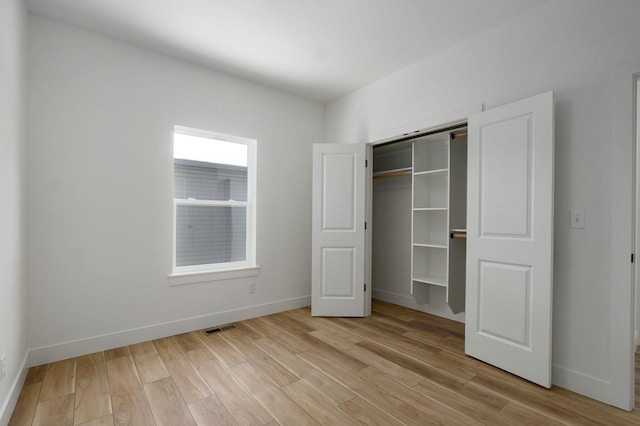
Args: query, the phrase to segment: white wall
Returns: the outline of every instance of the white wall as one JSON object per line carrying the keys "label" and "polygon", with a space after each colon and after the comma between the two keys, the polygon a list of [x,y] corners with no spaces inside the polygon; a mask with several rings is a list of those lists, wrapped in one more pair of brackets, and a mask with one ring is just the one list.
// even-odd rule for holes
{"label": "white wall", "polygon": [[[324,106],[248,82],[30,14],[29,37],[29,196],[30,344],[33,364],[127,343],[298,306],[310,304],[311,144],[324,140]],[[257,261],[260,266],[259,276],[173,287],[167,286],[172,258],[172,133],[175,124],[256,139],[258,155]],[[256,281],[257,293],[248,295],[249,281]]]}
{"label": "white wall", "polygon": [[[618,64],[640,56],[640,2],[621,0],[603,2],[595,0],[552,0],[541,7],[331,103],[327,108],[327,140],[347,143],[365,142],[370,136],[385,130],[482,103],[488,108],[549,90],[554,90],[556,103],[555,268],[553,347],[554,381],[580,392],[604,399],[611,373],[609,345],[610,334],[611,248],[611,196],[612,72]],[[582,230],[569,229],[569,211],[573,208],[585,209],[587,227]]]}
{"label": "white wall", "polygon": [[10,0],[0,2],[0,196],[2,200],[0,211],[0,270],[2,274],[0,281],[0,356],[5,353],[6,359],[7,376],[0,383],[0,425],[7,422],[20,389],[22,372],[27,354],[27,321],[26,310],[27,292],[25,266],[26,262],[25,201],[25,108],[24,104],[25,92],[24,74],[26,22],[26,11],[22,0]]}

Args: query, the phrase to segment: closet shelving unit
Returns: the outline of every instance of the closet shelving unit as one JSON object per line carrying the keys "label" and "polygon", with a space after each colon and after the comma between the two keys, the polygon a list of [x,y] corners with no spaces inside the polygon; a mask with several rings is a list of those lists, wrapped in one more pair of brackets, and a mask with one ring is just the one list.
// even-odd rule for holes
{"label": "closet shelving unit", "polygon": [[446,301],[454,313],[464,311],[466,244],[464,238],[466,234],[466,132],[459,132],[458,140],[454,141],[456,133],[442,132],[413,140],[412,171],[412,189],[413,193],[412,212],[412,254],[411,265],[413,294],[425,294],[424,286],[437,286],[446,288]]}
{"label": "closet shelving unit", "polygon": [[[446,302],[454,313],[464,312],[466,247],[466,132],[457,129],[453,131],[448,130],[375,147],[373,179],[385,179],[378,183],[378,188],[386,192],[401,191],[410,183],[411,204],[409,208],[411,225],[410,248],[410,270],[406,276],[411,278],[411,292],[418,304],[429,303],[431,287],[445,288]],[[407,220],[394,215],[391,220]]]}
{"label": "closet shelving unit", "polygon": [[425,284],[447,287],[448,242],[449,170],[449,147],[448,134],[424,137],[413,142],[413,181],[412,230],[412,285]]}

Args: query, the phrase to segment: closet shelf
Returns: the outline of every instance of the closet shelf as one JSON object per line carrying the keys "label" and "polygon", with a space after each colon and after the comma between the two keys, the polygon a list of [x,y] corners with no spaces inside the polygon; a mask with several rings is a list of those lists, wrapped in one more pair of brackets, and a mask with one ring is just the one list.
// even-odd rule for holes
{"label": "closet shelf", "polygon": [[447,287],[447,279],[444,277],[426,277],[414,276],[413,279],[414,282],[419,283],[439,286],[443,287]]}
{"label": "closet shelf", "polygon": [[448,168],[443,168],[445,169],[439,169],[422,171],[418,171],[414,173],[415,176],[428,175],[446,175],[448,172]]}
{"label": "closet shelf", "polygon": [[446,207],[415,207],[414,206],[413,211],[446,211],[449,209]]}
{"label": "closet shelf", "polygon": [[385,178],[389,178],[403,176],[412,176],[412,167],[403,168],[378,172],[373,173],[373,178],[376,179]]}
{"label": "closet shelf", "polygon": [[436,248],[447,249],[447,245],[438,244],[420,243],[415,243],[414,241],[413,246],[416,247],[421,247]]}

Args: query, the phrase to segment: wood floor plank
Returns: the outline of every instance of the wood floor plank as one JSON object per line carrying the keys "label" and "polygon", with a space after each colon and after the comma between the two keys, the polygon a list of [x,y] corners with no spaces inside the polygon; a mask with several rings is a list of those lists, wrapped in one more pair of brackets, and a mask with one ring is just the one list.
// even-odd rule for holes
{"label": "wood floor plank", "polygon": [[61,426],[73,426],[74,410],[74,394],[68,394],[54,398],[45,400],[38,403],[32,425],[35,426],[48,426],[52,425]]}
{"label": "wood floor plank", "polygon": [[221,362],[216,359],[209,359],[201,362],[197,366],[199,370],[216,395],[239,424],[265,424],[274,420],[270,413],[241,386]]}
{"label": "wood floor plank", "polygon": [[254,344],[258,346],[270,356],[290,371],[296,376],[303,379],[318,391],[337,404],[340,404],[356,396],[354,393],[331,377],[316,369],[306,362],[271,340],[266,338],[254,341]]}
{"label": "wood floor plank", "polygon": [[288,350],[283,346],[269,338],[261,338],[263,339],[254,340],[252,343],[258,347],[273,358],[290,371],[294,375],[298,377],[303,377],[306,372],[311,368],[308,364],[299,358],[293,353]]}
{"label": "wood floor plank", "polygon": [[14,426],[31,425],[33,421],[37,405],[42,382],[32,382],[32,383],[24,385],[9,423],[9,426]]}
{"label": "wood floor plank", "polygon": [[347,401],[346,401],[338,407],[362,425],[404,425],[406,424],[391,416],[386,412],[375,405],[358,396]]}
{"label": "wood floor plank", "polygon": [[171,378],[164,378],[144,385],[144,390],[150,405],[153,416],[158,426],[173,426],[178,425],[185,426],[196,425],[195,421]]}
{"label": "wood floor plank", "polygon": [[365,341],[358,344],[358,345],[374,354],[391,362],[422,377],[429,377],[430,379],[437,380],[443,383],[448,383],[452,381],[465,382],[472,378],[474,375],[466,374],[461,374],[457,369],[445,370],[439,367],[430,364],[428,355],[425,355],[424,359],[420,360],[414,358],[398,352],[387,347],[371,341]]}
{"label": "wood floor plank", "polygon": [[288,329],[294,328],[297,330],[308,333],[317,329],[325,324],[331,326],[336,327],[332,321],[324,321],[324,318],[320,317],[311,317],[309,312],[298,310],[294,310],[292,311],[288,311],[278,315],[278,317],[286,321]]}
{"label": "wood floor plank", "polygon": [[486,387],[490,382],[492,391],[499,393],[512,400],[527,406],[556,419],[567,419],[580,418],[584,424],[602,423],[610,425],[640,424],[639,412],[635,411],[636,417],[631,413],[625,413],[624,419],[614,414],[622,414],[622,411],[586,397],[582,397],[566,390],[554,387],[550,390],[533,384],[511,374],[505,374],[488,377],[484,372],[469,383]]}
{"label": "wood floor plank", "polygon": [[[415,391],[424,394],[457,412],[473,419],[483,424],[494,425],[510,426],[514,424],[504,420],[499,415],[500,411],[509,401],[492,395],[483,393],[483,390],[479,388],[471,389],[479,391],[481,397],[468,397],[474,392],[456,392],[450,389],[438,386],[434,386],[427,381],[420,383],[414,387]],[[485,403],[485,397],[492,402],[497,398],[501,400],[503,404],[497,405]],[[461,389],[467,390],[465,386]]]}
{"label": "wood floor plank", "polygon": [[78,424],[75,426],[114,426],[114,424],[113,415],[106,415],[104,417],[92,420],[84,423]]}
{"label": "wood floor plank", "polygon": [[186,403],[189,404],[209,396],[213,393],[203,378],[190,361],[188,357],[174,339],[170,337],[153,341],[154,345],[164,364],[169,372]]}
{"label": "wood floor plank", "polygon": [[116,425],[127,425],[156,426],[146,398],[132,358],[130,357],[118,357],[107,361],[107,372],[110,384],[114,423]]}
{"label": "wood floor plank", "polygon": [[123,357],[130,357],[131,355],[131,351],[129,346],[124,346],[105,351],[105,358],[107,361],[118,358]]}
{"label": "wood floor plank", "polygon": [[144,384],[165,378],[170,377],[169,373],[161,359],[153,343],[151,341],[133,345],[130,346],[131,353],[133,358],[142,383]]}
{"label": "wood floor plank", "polygon": [[453,381],[445,382],[441,380],[435,380],[428,379],[416,385],[415,388],[427,394],[436,393],[434,394],[442,393],[458,395],[458,398],[472,401],[483,406],[493,410],[499,410],[506,405],[509,401],[501,396],[492,392],[488,391],[484,388],[469,383],[465,383],[458,381]]}
{"label": "wood floor plank", "polygon": [[[555,387],[552,398],[575,411],[587,415],[604,423],[622,421],[627,423],[640,424],[640,410],[636,409],[631,412],[627,412],[584,396],[559,387]],[[636,391],[636,395],[640,396],[640,392]]]}
{"label": "wood floor plank", "polygon": [[399,351],[406,353],[415,357],[422,357],[426,354],[435,354],[442,351],[439,347],[414,340],[404,336],[405,335],[392,334],[383,330],[379,330],[374,326],[359,326],[359,327],[352,329],[352,333],[359,335],[364,339],[371,340],[389,347],[394,348]]}
{"label": "wood floor plank", "polygon": [[322,328],[326,329],[346,331],[350,331],[366,321],[366,318],[343,318],[333,317],[329,318],[323,317],[315,317],[311,316],[310,307],[284,312],[283,318],[286,318],[293,328],[310,332]]}
{"label": "wood floor plank", "polygon": [[439,336],[425,330],[414,329],[403,334],[403,336],[423,343],[437,347],[444,351],[451,351],[455,353],[464,353],[464,341],[460,342],[454,339],[447,339],[447,336]]}
{"label": "wood floor plank", "polygon": [[202,362],[213,359],[218,360],[214,353],[208,349],[199,349],[192,351],[186,353],[186,354],[190,361],[196,368]]}
{"label": "wood floor plank", "polygon": [[[346,351],[323,340],[313,333],[325,333],[327,330],[320,330],[307,334],[309,345],[313,347],[313,351],[320,354],[328,359],[330,359],[334,362],[352,371],[357,371],[367,366],[368,365],[356,356],[352,356]],[[321,336],[326,336],[326,334],[322,334]]]}
{"label": "wood floor plank", "polygon": [[407,309],[398,305],[383,301],[377,299],[372,305],[372,311],[375,313],[382,314],[408,323],[415,319],[424,318],[426,314],[417,310]]}
{"label": "wood floor plank", "polygon": [[276,386],[281,387],[294,382],[300,379],[283,366],[264,352],[249,339],[245,338],[242,334],[232,332],[224,333],[222,337],[238,351],[244,355],[248,361],[258,368],[261,372],[274,382]]}
{"label": "wood floor plank", "polygon": [[224,405],[216,395],[213,395],[209,397],[193,403],[188,406],[191,413],[198,426],[218,425],[223,426],[234,426],[238,424]]}
{"label": "wood floor plank", "polygon": [[44,401],[66,395],[75,393],[76,358],[70,359],[52,363],[47,366],[41,389],[39,401]]}
{"label": "wood floor plank", "polygon": [[517,384],[497,379],[480,376],[476,376],[469,382],[485,388],[494,390],[504,398],[517,402],[530,408],[543,415],[559,421],[567,420],[575,424],[588,425],[597,425],[599,423],[589,418],[573,412],[565,407],[551,401],[538,393],[539,390],[531,391],[526,390],[527,383],[521,383]]}
{"label": "wood floor plank", "polygon": [[318,425],[319,423],[310,416],[305,411],[274,384],[264,376],[249,362],[235,365],[229,368],[231,372],[236,378],[253,395],[278,423],[285,425]]}
{"label": "wood floor plank", "polygon": [[367,367],[358,373],[358,375],[368,380],[376,386],[382,391],[388,392],[435,421],[441,424],[454,424],[477,425],[481,424],[472,417],[467,416],[462,412],[457,412],[444,403],[395,380],[390,376],[372,367]]}
{"label": "wood floor plank", "polygon": [[444,333],[464,339],[465,327],[465,323],[450,320],[446,318],[428,314],[418,316],[410,322],[413,326],[419,327],[422,329],[438,330]]}
{"label": "wood floor plank", "polygon": [[206,335],[204,331],[199,331],[197,332],[191,332],[173,336],[176,341],[180,346],[185,353],[197,350],[205,349],[207,348],[203,341],[201,337]]}
{"label": "wood floor plank", "polygon": [[239,352],[236,348],[223,338],[222,333],[217,333],[206,336],[202,336],[202,340],[207,347],[213,352],[218,359],[222,361],[225,365],[230,366],[246,362],[247,360],[243,353]]}
{"label": "wood floor plank", "polygon": [[364,338],[351,332],[341,329],[322,328],[322,329],[312,331],[307,333],[312,336],[316,337],[328,344],[341,350],[354,345],[364,340]]}
{"label": "wood floor plank", "polygon": [[412,330],[417,327],[411,325],[411,324],[397,319],[397,318],[388,317],[384,315],[377,315],[375,316],[367,317],[368,321],[363,324],[374,326],[382,331],[396,334],[401,335]]}
{"label": "wood floor plank", "polygon": [[296,381],[281,388],[286,395],[314,418],[319,423],[323,425],[359,425],[356,421],[339,408],[336,404],[328,399],[321,393],[304,381]]}
{"label": "wood floor plank", "polygon": [[378,389],[373,383],[362,378],[355,373],[326,358],[322,355],[313,351],[309,351],[298,355],[314,366],[337,380],[362,398],[381,408],[395,418],[403,422],[410,424],[441,424],[393,395],[383,390]]}
{"label": "wood floor plank", "polygon": [[384,357],[380,357],[375,353],[352,342],[362,343],[362,339],[349,339],[344,336],[336,336],[335,332],[330,332],[326,330],[318,330],[309,334],[327,343],[369,366],[374,366],[386,372],[402,382],[412,386],[422,381],[423,377]]}
{"label": "wood floor plank", "polygon": [[548,426],[565,425],[568,423],[553,419],[529,407],[511,401],[501,410],[498,416],[504,421],[513,424],[531,426]]}
{"label": "wood floor plank", "polygon": [[47,364],[38,366],[32,367],[28,370],[24,385],[29,385],[35,383],[41,383],[44,379],[45,374],[47,369]]}
{"label": "wood floor plank", "polygon": [[83,423],[112,414],[112,409],[109,385],[104,354],[101,352],[80,357],[77,359],[76,374],[76,388],[74,414],[74,423],[77,424]]}
{"label": "wood floor plank", "polygon": [[440,352],[430,355],[429,359],[432,360],[433,365],[444,366],[449,370],[449,367],[459,369],[465,371],[469,374],[475,375],[485,373],[494,376],[506,376],[510,374],[469,356],[465,355],[462,351],[458,352],[454,352],[449,350],[441,350]]}
{"label": "wood floor plank", "polygon": [[[131,424],[246,424],[269,425],[309,423],[330,424],[472,424],[476,422],[493,426],[516,425],[640,425],[640,410],[627,412],[555,386],[547,390],[464,354],[463,324],[384,302],[374,301],[372,315],[362,318],[312,317],[308,307],[239,322],[209,339],[202,330],[31,368],[28,373],[11,420],[10,426],[38,424],[89,426]],[[640,350],[636,355],[636,397],[640,405]],[[111,402],[111,415],[108,408],[106,388]]]}
{"label": "wood floor plank", "polygon": [[310,349],[309,345],[301,340],[296,336],[283,329],[278,323],[274,323],[269,317],[261,317],[244,322],[255,330],[277,342],[293,353],[297,353],[306,351]]}

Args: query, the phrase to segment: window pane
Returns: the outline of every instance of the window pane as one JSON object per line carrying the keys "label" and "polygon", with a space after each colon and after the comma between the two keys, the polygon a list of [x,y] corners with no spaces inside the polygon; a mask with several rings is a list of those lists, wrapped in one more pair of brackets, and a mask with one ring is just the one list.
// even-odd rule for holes
{"label": "window pane", "polygon": [[198,265],[242,261],[246,261],[246,207],[208,206],[178,205],[176,213],[176,266]]}
{"label": "window pane", "polygon": [[191,198],[201,200],[226,200],[247,201],[247,167],[176,159],[174,163],[174,199],[186,199]]}
{"label": "window pane", "polygon": [[174,133],[174,158],[223,164],[243,166],[247,167],[247,145],[221,140],[216,138],[202,137],[178,133]]}

